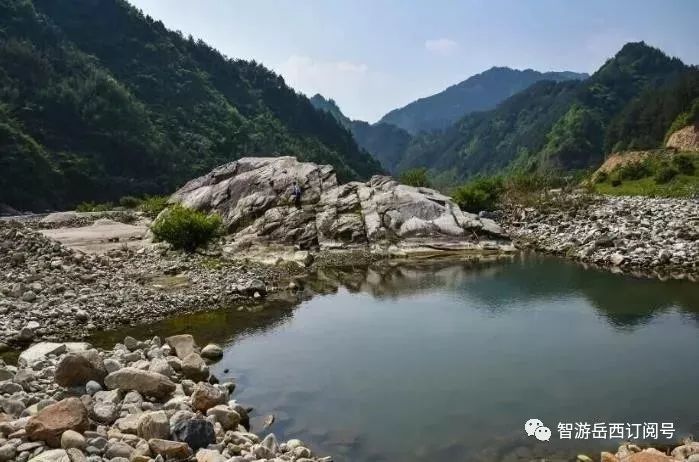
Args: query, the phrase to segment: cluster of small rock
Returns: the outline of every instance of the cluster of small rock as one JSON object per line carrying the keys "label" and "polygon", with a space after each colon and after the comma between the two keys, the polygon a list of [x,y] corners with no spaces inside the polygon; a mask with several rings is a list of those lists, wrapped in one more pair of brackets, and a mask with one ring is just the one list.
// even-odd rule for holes
{"label": "cluster of small rock", "polygon": [[331,461],[331,457],[317,458],[299,439],[280,443],[271,433],[262,438],[250,431],[249,410],[230,398],[236,386],[233,381],[220,382],[209,371],[207,360],[217,360],[224,354],[219,346],[211,344],[200,350],[191,335],[176,335],[162,341],[157,337],[143,342],[129,337],[109,351],[96,350],[83,343],[39,343],[22,352],[17,367],[0,364],[0,461],[37,462],[139,462],[175,460],[209,462],[296,461],[300,462]]}
{"label": "cluster of small rock", "polygon": [[602,196],[589,201],[581,196],[577,204],[574,197],[566,207],[555,207],[545,210],[529,208],[510,211],[508,230],[518,245],[573,258],[585,262],[611,268],[616,271],[667,278],[697,280],[699,276],[699,201],[663,198]]}
{"label": "cluster of small rock", "polygon": [[[207,264],[207,258],[200,255],[189,255],[157,248],[141,249],[135,252],[126,248],[115,250],[106,255],[87,254],[67,248],[25,225],[14,222],[6,223],[0,222],[0,274],[4,275],[0,282],[0,350],[11,344],[27,343],[37,339],[59,339],[85,337],[100,329],[111,329],[123,324],[151,322],[179,312],[198,309],[204,309],[250,297],[261,297],[279,287],[285,275],[283,270],[241,262],[230,262],[223,266]],[[157,277],[165,278],[178,275],[187,284],[187,290],[171,290],[157,285]]]}
{"label": "cluster of small rock", "polygon": [[[642,449],[635,444],[625,443],[620,446],[615,454],[608,452],[602,452],[600,458],[600,462],[699,462],[699,442],[687,441],[685,443],[672,449],[668,454],[657,449],[653,448]],[[579,456],[578,460],[582,462],[591,462],[592,459]]]}

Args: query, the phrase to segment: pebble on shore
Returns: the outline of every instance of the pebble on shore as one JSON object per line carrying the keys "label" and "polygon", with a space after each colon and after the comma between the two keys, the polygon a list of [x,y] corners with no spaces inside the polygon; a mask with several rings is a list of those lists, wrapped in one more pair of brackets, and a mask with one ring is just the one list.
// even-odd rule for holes
{"label": "pebble on shore", "polygon": [[[86,344],[58,344],[38,343],[21,353],[16,367],[0,362],[0,461],[37,462],[140,462],[174,460],[187,460],[201,462],[247,462],[268,460],[310,462],[330,462],[332,457],[317,457],[297,439],[279,443],[273,433],[263,437],[251,432],[247,408],[232,400],[233,382],[220,383],[206,371],[183,368],[180,355],[196,363],[205,363],[193,338],[188,335],[178,335],[161,340],[158,336],[144,342],[130,338],[108,350],[97,350]],[[216,344],[204,348],[218,353]]]}

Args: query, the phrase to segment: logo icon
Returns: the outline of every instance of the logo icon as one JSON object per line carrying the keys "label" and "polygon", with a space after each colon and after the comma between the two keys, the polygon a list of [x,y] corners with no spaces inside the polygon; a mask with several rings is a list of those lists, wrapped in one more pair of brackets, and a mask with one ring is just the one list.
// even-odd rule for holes
{"label": "logo icon", "polygon": [[525,424],[525,431],[528,436],[533,436],[540,441],[549,441],[552,433],[550,429],[544,425],[542,421],[538,419],[529,419]]}

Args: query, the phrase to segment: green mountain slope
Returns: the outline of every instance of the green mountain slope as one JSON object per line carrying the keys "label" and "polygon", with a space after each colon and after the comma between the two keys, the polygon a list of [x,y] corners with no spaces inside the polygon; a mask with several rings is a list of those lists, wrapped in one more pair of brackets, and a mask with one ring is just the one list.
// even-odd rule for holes
{"label": "green mountain slope", "polygon": [[416,137],[398,166],[399,170],[416,167],[427,167],[447,180],[457,181],[480,173],[492,173],[506,169],[558,169],[567,170],[582,169],[600,164],[605,154],[605,139],[612,120],[645,91],[651,91],[675,80],[689,68],[679,61],[641,42],[628,44],[588,79],[583,81],[555,82],[540,82],[505,101],[492,111],[468,115],[444,132]]}
{"label": "green mountain slope", "polygon": [[318,109],[328,112],[340,123],[350,131],[358,145],[367,151],[382,164],[382,166],[390,172],[394,172],[397,164],[401,159],[411,140],[411,135],[406,131],[391,124],[381,122],[373,124],[357,120],[351,120],[344,115],[333,99],[327,99],[317,93],[309,100]]}
{"label": "green mountain slope", "polygon": [[393,124],[413,134],[421,132],[445,129],[461,118],[472,112],[489,110],[495,108],[497,104],[541,80],[565,81],[570,80],[579,80],[587,78],[587,74],[568,72],[547,72],[543,73],[529,69],[525,70],[517,70],[504,67],[495,67],[473,76],[434,95],[419,99],[401,108],[391,111],[382,118],[380,122]]}
{"label": "green mountain slope", "polygon": [[295,155],[304,160],[334,164],[342,180],[366,177],[382,170],[379,163],[357,146],[350,134],[329,115],[316,110],[307,98],[285,85],[283,79],[255,62],[228,59],[204,43],[166,29],[162,23],[144,15],[123,0],[68,0],[60,2],[49,0],[0,0],[0,129],[9,134],[0,141],[6,148],[0,151],[0,166],[13,165],[12,169],[0,169],[0,202],[19,208],[65,207],[83,200],[112,200],[124,194],[163,193],[218,164],[247,155]]}
{"label": "green mountain slope", "polygon": [[640,150],[653,149],[661,146],[672,132],[691,124],[699,121],[699,68],[695,66],[682,74],[676,79],[657,89],[648,89],[630,103],[611,121],[605,137],[605,152],[615,152],[625,150]]}

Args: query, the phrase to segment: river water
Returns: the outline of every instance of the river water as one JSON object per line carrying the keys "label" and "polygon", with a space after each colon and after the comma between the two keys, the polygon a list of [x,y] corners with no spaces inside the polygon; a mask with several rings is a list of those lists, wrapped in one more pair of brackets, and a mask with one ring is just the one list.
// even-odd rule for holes
{"label": "river water", "polygon": [[[591,269],[557,259],[531,256],[489,264],[447,263],[320,272],[305,282],[306,291],[296,300],[271,301],[256,307],[237,307],[171,319],[149,327],[122,331],[101,339],[105,343],[127,335],[192,333],[200,344],[213,340],[225,347],[225,357],[211,369],[221,378],[234,377],[238,384],[235,399],[255,407],[254,430],[260,431],[261,422],[269,413],[276,416],[270,430],[283,439],[299,437],[320,454],[332,454],[336,461],[513,461],[547,457],[551,460],[568,460],[581,452],[617,448],[620,439],[592,439],[592,435],[560,439],[558,423],[638,424],[667,423],[675,427],[672,441],[660,436],[658,443],[670,443],[690,433],[699,436],[699,284],[642,280]],[[538,418],[553,431],[547,443],[526,435],[523,424],[530,418]]]}

